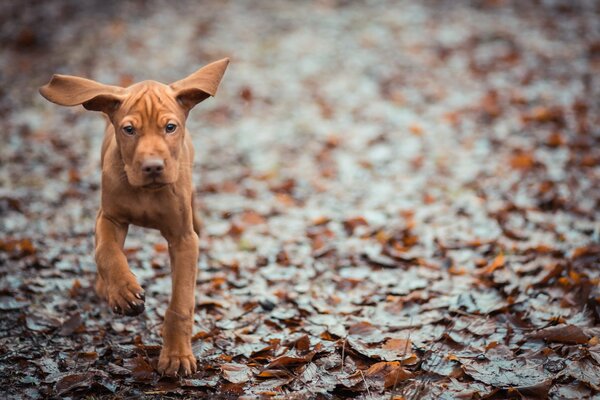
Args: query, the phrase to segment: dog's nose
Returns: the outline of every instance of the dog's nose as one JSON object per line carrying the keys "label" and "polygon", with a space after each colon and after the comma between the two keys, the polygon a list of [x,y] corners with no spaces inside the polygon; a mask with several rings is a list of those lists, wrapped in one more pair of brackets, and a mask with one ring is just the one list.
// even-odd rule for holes
{"label": "dog's nose", "polygon": [[147,175],[161,175],[164,169],[164,162],[162,159],[154,158],[153,158],[145,160],[142,164],[142,171]]}

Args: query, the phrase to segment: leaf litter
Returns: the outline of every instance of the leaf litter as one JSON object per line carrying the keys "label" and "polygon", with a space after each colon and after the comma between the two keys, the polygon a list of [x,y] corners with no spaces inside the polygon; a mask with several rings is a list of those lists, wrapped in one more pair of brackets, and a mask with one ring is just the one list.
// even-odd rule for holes
{"label": "leaf litter", "polygon": [[[0,180],[0,311],[0,382],[10,398],[85,397],[161,397],[437,399],[466,398],[596,398],[600,393],[600,227],[598,223],[600,148],[599,115],[600,9],[595,1],[536,3],[495,1],[443,3],[326,1],[314,3],[180,2],[166,9],[159,1],[112,4],[93,0],[82,5],[60,1],[37,8],[24,1],[2,4],[3,69],[0,114],[4,124]],[[197,152],[195,174],[199,212],[204,220],[193,347],[199,363],[196,375],[175,379],[158,376],[155,369],[160,348],[160,327],[170,291],[167,245],[157,233],[132,227],[125,248],[128,261],[147,291],[146,313],[138,318],[115,317],[94,294],[93,227],[99,196],[98,158],[103,121],[77,110],[61,110],[46,103],[34,92],[53,73],[68,73],[124,85],[151,77],[169,83],[199,66],[225,55],[233,60],[218,97],[195,110],[188,121]]]}

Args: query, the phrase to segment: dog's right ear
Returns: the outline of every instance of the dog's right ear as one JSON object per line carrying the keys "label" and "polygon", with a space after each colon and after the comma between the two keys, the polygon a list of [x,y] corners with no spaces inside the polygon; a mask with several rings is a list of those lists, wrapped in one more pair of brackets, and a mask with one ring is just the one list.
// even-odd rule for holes
{"label": "dog's right ear", "polygon": [[59,105],[68,106],[83,105],[86,109],[94,111],[101,111],[109,114],[117,109],[125,98],[125,89],[121,87],[106,85],[90,80],[78,77],[57,74],[53,76],[50,82],[39,89],[40,94],[48,100]]}
{"label": "dog's right ear", "polygon": [[195,105],[203,101],[209,97],[216,95],[217,89],[229,63],[229,58],[225,58],[211,63],[203,67],[187,77],[171,84],[170,87],[175,92],[175,96],[178,102],[184,109],[187,114]]}

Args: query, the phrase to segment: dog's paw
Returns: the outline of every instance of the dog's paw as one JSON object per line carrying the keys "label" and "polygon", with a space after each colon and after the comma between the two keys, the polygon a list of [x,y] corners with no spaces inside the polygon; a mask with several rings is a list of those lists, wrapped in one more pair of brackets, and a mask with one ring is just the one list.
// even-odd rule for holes
{"label": "dog's paw", "polygon": [[160,354],[157,369],[159,373],[169,376],[178,376],[176,375],[188,376],[196,372],[197,369],[196,364],[196,360],[194,356],[191,352],[187,354],[172,354],[163,348]]}
{"label": "dog's paw", "polygon": [[115,313],[128,316],[135,316],[141,314],[145,308],[145,295],[141,286],[133,279],[122,282],[114,283],[106,286],[106,291],[105,291],[109,306]]}

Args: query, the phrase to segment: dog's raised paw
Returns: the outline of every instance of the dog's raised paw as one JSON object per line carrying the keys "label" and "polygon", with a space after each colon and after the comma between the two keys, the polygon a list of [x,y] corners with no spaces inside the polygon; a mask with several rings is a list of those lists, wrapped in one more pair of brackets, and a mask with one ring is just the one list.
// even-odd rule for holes
{"label": "dog's raised paw", "polygon": [[135,316],[141,314],[145,309],[145,295],[142,288],[135,282],[117,286],[109,286],[107,289],[107,294],[109,305],[114,313],[129,316]]}
{"label": "dog's raised paw", "polygon": [[145,304],[143,300],[139,300],[136,302],[128,303],[123,307],[117,305],[113,307],[113,312],[117,314],[129,316],[136,316],[144,312],[145,308]]}
{"label": "dog's raised paw", "polygon": [[121,313],[127,316],[136,316],[144,312],[145,308],[145,304],[146,303],[142,302],[141,303],[131,304],[130,303],[128,307],[124,308],[126,309]]}

